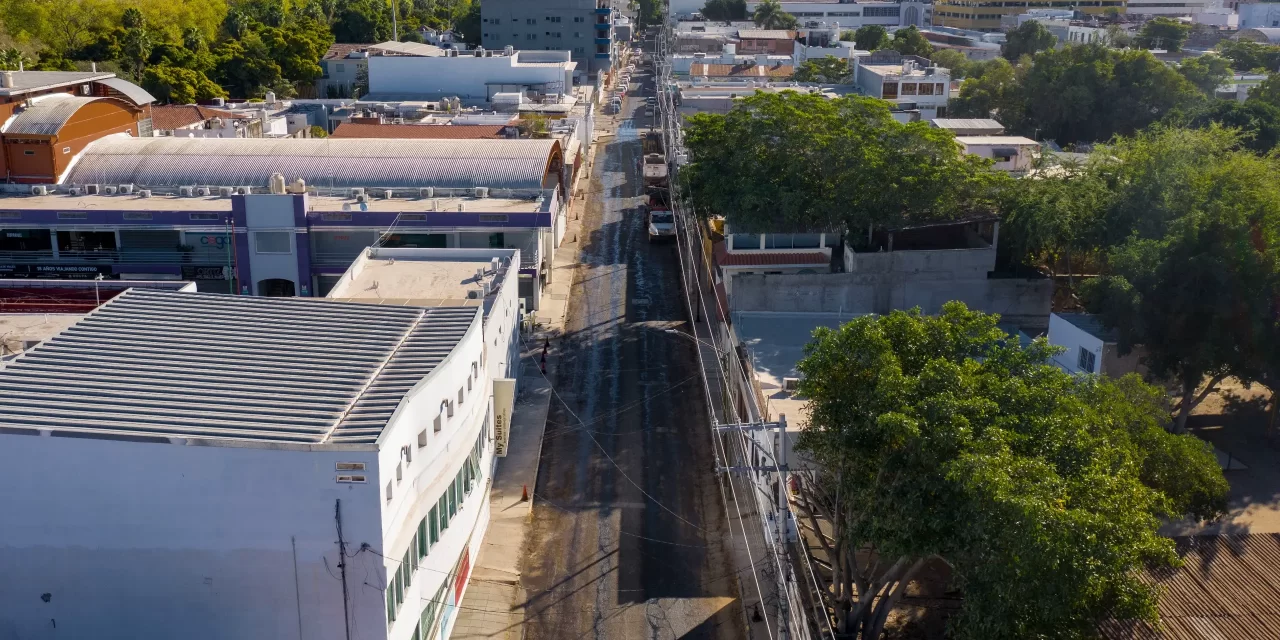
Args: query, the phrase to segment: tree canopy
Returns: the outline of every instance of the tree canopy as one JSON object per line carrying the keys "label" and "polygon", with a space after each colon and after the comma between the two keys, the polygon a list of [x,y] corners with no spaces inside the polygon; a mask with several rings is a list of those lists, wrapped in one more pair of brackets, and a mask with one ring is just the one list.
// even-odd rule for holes
{"label": "tree canopy", "polygon": [[915,26],[901,28],[894,32],[892,41],[887,46],[905,55],[913,55],[927,58],[933,53],[933,46]]}
{"label": "tree canopy", "polygon": [[944,219],[974,211],[986,211],[994,204],[996,190],[1008,176],[989,170],[989,161],[962,154],[950,133],[920,122],[903,124],[894,120],[885,101],[856,96],[828,99],[823,96],[786,91],[779,93],[757,93],[739,101],[728,114],[696,114],[689,119],[685,139],[692,163],[683,171],[701,212],[723,214],[735,228],[753,231],[838,231],[848,228],[865,229],[870,225],[899,225],[908,221]]}
{"label": "tree canopy", "polygon": [[822,58],[805,60],[795,71],[792,80],[799,82],[837,83],[846,82],[851,78],[852,70],[848,60],[834,57],[829,55]]}
{"label": "tree canopy", "polygon": [[1280,73],[1272,73],[1260,84],[1249,91],[1248,100],[1260,102],[1276,107],[1280,107]]}
{"label": "tree canopy", "polygon": [[786,30],[795,29],[798,25],[797,19],[783,8],[778,0],[764,0],[757,5],[752,17],[757,26],[763,29],[773,29]]}
{"label": "tree canopy", "polygon": [[1164,427],[1163,394],[1132,375],[1119,379],[1071,376],[1049,362],[1056,349],[1040,338],[1026,348],[997,328],[998,317],[968,310],[962,303],[950,302],[936,318],[915,311],[858,318],[836,329],[818,328],[799,363],[800,394],[808,400],[807,419],[796,448],[821,471],[802,475],[801,494],[810,511],[826,515],[832,534],[819,540],[833,560],[833,593],[838,631],[866,640],[879,639],[887,616],[917,572],[932,559],[947,565],[964,599],[960,615],[952,620],[951,638],[972,639],[1093,637],[1099,622],[1108,618],[1155,621],[1158,589],[1140,576],[1144,569],[1179,565],[1172,540],[1156,533],[1162,518],[1213,518],[1224,511],[1227,485],[1209,446],[1195,437],[1170,434]]}
{"label": "tree canopy", "polygon": [[707,20],[718,21],[746,20],[747,16],[747,9],[745,0],[708,0],[700,12]]}
{"label": "tree canopy", "polygon": [[1216,125],[1237,130],[1240,135],[1240,146],[1256,153],[1265,154],[1275,149],[1280,142],[1280,108],[1259,100],[1248,100],[1242,103],[1234,100],[1210,100],[1173,112],[1166,120],[1169,125],[1203,129]]}
{"label": "tree canopy", "polygon": [[1280,69],[1280,45],[1270,45],[1252,42],[1229,39],[1224,39],[1218,43],[1217,48],[1219,53],[1231,61],[1233,70],[1244,72],[1259,70],[1270,72]]}
{"label": "tree canopy", "polygon": [[1136,39],[1136,44],[1140,47],[1146,49],[1161,49],[1173,52],[1179,52],[1191,31],[1191,26],[1175,19],[1159,16],[1147,21],[1140,30]]}
{"label": "tree canopy", "polygon": [[1215,55],[1204,55],[1184,59],[1178,67],[1179,73],[1204,94],[1214,98],[1216,90],[1231,78],[1231,60]]}
{"label": "tree canopy", "polygon": [[869,51],[874,51],[886,47],[889,41],[888,31],[882,26],[878,25],[863,25],[854,32],[853,40],[857,49]]}
{"label": "tree canopy", "polygon": [[1006,41],[1001,48],[1001,55],[1011,61],[1017,61],[1022,55],[1031,55],[1043,50],[1051,48],[1056,44],[1057,39],[1039,20],[1029,20],[1006,34]]}

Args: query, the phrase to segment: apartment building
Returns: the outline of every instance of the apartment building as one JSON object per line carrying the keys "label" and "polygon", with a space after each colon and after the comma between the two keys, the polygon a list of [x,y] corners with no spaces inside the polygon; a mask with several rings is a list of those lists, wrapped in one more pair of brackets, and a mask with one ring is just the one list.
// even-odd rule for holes
{"label": "apartment building", "polygon": [[614,21],[619,16],[611,0],[490,0],[481,5],[482,48],[503,50],[507,46],[520,50],[545,50],[569,52],[578,69],[591,75],[610,69],[620,50],[614,36]]}
{"label": "apartment building", "polygon": [[[940,0],[934,4],[933,21],[935,25],[984,32],[1002,32],[1001,19],[1006,16],[1014,16],[1038,9],[1055,9],[1062,8],[1062,3],[1046,0],[1028,0],[1024,2],[1013,3],[996,0]],[[1075,10],[1092,15],[1104,15],[1110,11],[1125,13],[1128,6],[1132,6],[1132,0],[1081,0],[1070,4]]]}

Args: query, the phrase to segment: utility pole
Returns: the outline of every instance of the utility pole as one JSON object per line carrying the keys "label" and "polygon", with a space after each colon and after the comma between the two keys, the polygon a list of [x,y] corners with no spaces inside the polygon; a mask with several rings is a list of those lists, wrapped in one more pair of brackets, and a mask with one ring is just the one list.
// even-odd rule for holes
{"label": "utility pole", "polygon": [[346,566],[347,555],[346,550],[346,544],[342,529],[341,500],[337,499],[335,503],[335,518],[338,537],[339,555],[338,564],[341,578],[343,597],[344,627],[346,640],[351,640],[351,633],[349,595]]}

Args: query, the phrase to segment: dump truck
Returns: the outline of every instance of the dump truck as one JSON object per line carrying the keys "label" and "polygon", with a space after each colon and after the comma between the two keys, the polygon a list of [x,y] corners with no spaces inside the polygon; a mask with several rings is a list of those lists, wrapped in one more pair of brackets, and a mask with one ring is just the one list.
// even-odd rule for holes
{"label": "dump truck", "polygon": [[657,187],[668,188],[668,166],[665,154],[663,137],[661,132],[649,132],[643,139],[643,174],[645,187]]}

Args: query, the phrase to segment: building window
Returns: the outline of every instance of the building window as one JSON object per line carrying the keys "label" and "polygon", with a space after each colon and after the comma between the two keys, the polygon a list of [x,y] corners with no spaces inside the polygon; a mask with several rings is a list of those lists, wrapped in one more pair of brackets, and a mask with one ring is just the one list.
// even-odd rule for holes
{"label": "building window", "polygon": [[759,234],[750,234],[736,233],[731,235],[732,247],[733,250],[760,250],[760,238]]}
{"label": "building window", "polygon": [[894,82],[887,82],[883,84],[882,91],[882,99],[896,99],[898,96],[898,83]]}
{"label": "building window", "polygon": [[427,524],[429,537],[428,546],[428,550],[436,544],[439,540],[440,532],[438,515],[439,511],[437,506],[432,506],[427,517]]}
{"label": "building window", "polygon": [[388,503],[392,500],[393,494],[393,483],[389,480],[386,486],[385,493],[385,499]]}
{"label": "building window", "polygon": [[917,95],[917,83],[901,83],[901,95],[906,96],[913,95]]}
{"label": "building window", "polygon": [[526,20],[526,24],[531,25],[536,25],[538,21],[534,18],[529,18],[527,19]]}
{"label": "building window", "polygon": [[920,83],[918,86],[918,95],[924,96],[933,95],[934,91],[934,85],[931,83]]}
{"label": "building window", "polygon": [[584,17],[579,16],[574,18],[573,22],[578,23],[582,23],[585,21]]}
{"label": "building window", "polygon": [[28,156],[33,156],[35,155],[35,151],[33,150],[24,150],[23,153]]}
{"label": "building window", "polygon": [[1078,357],[1078,369],[1090,373],[1094,373],[1095,371],[1096,357],[1094,353],[1080,346]]}
{"label": "building window", "polygon": [[291,232],[271,231],[255,232],[256,254],[292,254],[290,239]]}
{"label": "building window", "polygon": [[345,72],[345,64],[338,63],[340,64],[336,64],[336,72],[341,73]]}
{"label": "building window", "polygon": [[526,39],[529,40],[536,40],[537,35],[532,33],[526,35]]}

